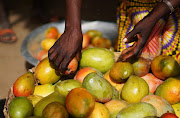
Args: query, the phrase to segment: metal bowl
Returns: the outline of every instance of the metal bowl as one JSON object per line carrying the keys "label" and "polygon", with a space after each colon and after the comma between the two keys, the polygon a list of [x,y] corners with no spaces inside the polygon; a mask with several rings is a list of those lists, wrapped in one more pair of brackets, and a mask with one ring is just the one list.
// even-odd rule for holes
{"label": "metal bowl", "polygon": [[[45,38],[44,33],[46,29],[52,26],[58,27],[57,28],[59,32],[64,32],[65,25],[65,21],[60,21],[62,22],[57,22],[49,23],[35,29],[31,32],[29,34],[24,40],[21,46],[21,55],[25,57],[26,61],[35,66],[38,62],[38,60],[36,58],[39,52],[42,50],[40,45],[41,41]],[[107,38],[110,39],[113,43],[116,38],[117,38],[118,34],[117,27],[116,23],[112,22],[100,21],[82,21],[82,32],[85,33],[89,30],[97,30],[101,32],[102,32],[104,38]]]}

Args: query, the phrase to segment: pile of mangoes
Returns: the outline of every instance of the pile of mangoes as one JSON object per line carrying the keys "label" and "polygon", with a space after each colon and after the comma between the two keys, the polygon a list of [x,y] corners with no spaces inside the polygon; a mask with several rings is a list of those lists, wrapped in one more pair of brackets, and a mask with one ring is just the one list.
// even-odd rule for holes
{"label": "pile of mangoes", "polygon": [[[83,33],[83,34],[82,51],[88,48],[95,47],[107,48],[108,49],[112,51],[114,51],[114,45],[110,39],[104,38],[103,34],[101,34],[103,33],[95,29],[93,30],[88,30],[87,32]],[[50,26],[52,27],[47,28],[44,33],[44,36],[45,38],[41,40],[40,47],[41,45],[41,49],[36,58],[40,61],[41,60],[48,56],[48,50],[53,46],[57,39],[61,38],[59,37],[64,33],[57,31],[59,30],[55,27]]]}
{"label": "pile of mangoes", "polygon": [[[81,118],[141,118],[150,117],[154,118],[158,117],[167,118],[171,117],[176,118],[180,117],[180,66],[174,58],[170,56],[162,55],[155,57],[152,61],[141,57],[128,62],[116,62],[115,57],[113,52],[106,48],[92,47],[83,50],[79,61],[75,60],[73,63],[69,62],[67,73],[63,75],[57,72],[47,57],[43,59],[38,63],[33,72],[28,72],[18,78],[13,86],[13,92],[15,96],[9,104],[8,113],[11,118],[42,118],[40,117],[49,118],[66,118],[70,117]],[[69,78],[68,74],[75,74]]]}

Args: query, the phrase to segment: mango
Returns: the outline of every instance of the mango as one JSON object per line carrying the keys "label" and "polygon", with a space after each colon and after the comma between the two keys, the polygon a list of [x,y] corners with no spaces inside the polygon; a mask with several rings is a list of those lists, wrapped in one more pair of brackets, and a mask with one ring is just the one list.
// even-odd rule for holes
{"label": "mango", "polygon": [[110,71],[109,75],[112,80],[112,81],[122,83],[126,81],[134,72],[132,64],[128,62],[116,62],[112,67],[110,70]]}
{"label": "mango", "polygon": [[118,118],[141,118],[152,117],[156,118],[157,112],[154,106],[148,103],[142,102],[136,102],[138,103],[133,103],[128,105],[124,108],[118,112],[117,117]]}
{"label": "mango", "polygon": [[140,102],[142,99],[143,98],[147,95],[149,94],[149,89],[148,85],[145,80],[140,77],[133,75],[132,74],[124,85],[122,89],[121,94],[122,99],[123,99],[129,103],[133,103]]}
{"label": "mango", "polygon": [[172,106],[174,110],[176,115],[180,118],[180,102],[177,103],[172,105]]}
{"label": "mango", "polygon": [[49,84],[56,83],[61,77],[61,75],[57,72],[56,71],[54,67],[50,62],[47,56],[46,58],[40,61],[37,65],[35,69],[35,77],[39,82],[41,84]]}
{"label": "mango", "polygon": [[172,104],[176,104],[176,103],[180,102],[180,79],[178,78],[171,77],[167,79],[163,82],[163,83],[158,86],[155,92],[155,95],[157,95],[163,98],[167,101],[172,105]]}
{"label": "mango", "polygon": [[43,97],[38,95],[37,95],[29,95],[27,98],[30,100],[33,105],[34,108],[35,106]]}
{"label": "mango", "polygon": [[150,66],[150,61],[149,60],[142,57],[138,57],[140,58],[134,60],[134,61],[131,62],[134,70],[134,75],[141,77],[147,74],[148,72],[149,74]]}
{"label": "mango", "polygon": [[25,118],[38,118],[40,117],[32,116],[30,116],[28,117]]}
{"label": "mango", "polygon": [[76,71],[78,67],[78,61],[76,57],[74,57],[70,62],[68,65],[66,72],[65,70],[65,75],[73,75]]}
{"label": "mango", "polygon": [[113,86],[119,91],[121,91],[122,87],[123,87],[124,83],[120,83],[112,81],[112,80],[109,74],[110,72],[110,70],[109,70],[104,74],[104,78]]}
{"label": "mango", "polygon": [[154,94],[154,93],[159,85],[163,83],[163,81],[154,76],[152,73],[150,73],[146,74],[147,75],[140,77],[142,78],[146,81],[149,87],[149,91]]}
{"label": "mango", "polygon": [[96,47],[105,48],[109,49],[111,46],[112,45],[110,40],[106,38],[95,36],[97,37],[92,38],[91,40],[91,44]]}
{"label": "mango", "polygon": [[90,43],[91,39],[90,38],[87,34],[83,34],[83,38],[82,49],[83,49],[87,48]]}
{"label": "mango", "polygon": [[171,113],[175,113],[171,105],[164,99],[159,96],[155,95],[148,95],[144,97],[141,101],[141,102],[145,102],[150,104],[154,106],[156,108],[157,112],[157,116],[160,117],[164,114],[168,112]]}
{"label": "mango", "polygon": [[66,103],[65,101],[66,108],[68,112],[72,116],[76,118],[84,118],[88,116],[93,110],[95,106],[95,101],[93,97],[90,92],[88,92],[85,88],[79,87],[80,88],[75,88],[71,90],[68,94],[66,98]]}
{"label": "mango", "polygon": [[35,89],[33,95],[37,95],[40,96],[45,97],[54,92],[55,85],[49,84],[43,84],[45,85],[41,85],[35,86]]}
{"label": "mango", "polygon": [[101,32],[97,30],[88,30],[86,33],[91,39],[95,37],[102,37],[102,32]]}
{"label": "mango", "polygon": [[117,115],[120,110],[121,110],[129,104],[129,103],[123,100],[118,99],[114,99],[104,104],[108,109],[110,114],[110,118],[116,118]]}
{"label": "mango", "polygon": [[41,41],[41,46],[42,50],[47,51],[53,46],[56,41],[56,39],[50,38],[46,38]]}
{"label": "mango", "polygon": [[59,102],[63,105],[65,105],[65,97],[58,93],[58,92],[54,92],[49,95],[40,100],[35,106],[34,109],[34,116],[41,117],[42,117],[42,113],[45,107],[50,103],[55,101]]}
{"label": "mango", "polygon": [[81,81],[79,82],[83,83],[84,78],[90,73],[94,72],[102,76],[103,76],[101,72],[98,70],[94,68],[90,67],[85,67],[83,68],[82,68],[79,70],[78,71],[74,77],[73,79],[76,80]]}
{"label": "mango", "polygon": [[18,78],[15,82],[13,86],[13,92],[16,97],[23,96],[27,97],[28,96],[32,94],[33,94],[35,87],[35,81],[34,76],[32,72],[28,72]]}
{"label": "mango", "polygon": [[110,51],[108,49],[102,48],[91,48],[84,50],[82,53],[80,60],[80,67],[82,68],[87,67],[91,67],[96,69],[102,72],[103,74],[107,72],[105,71],[108,71],[113,65],[115,61],[114,58],[114,54]]}
{"label": "mango", "polygon": [[83,86],[82,85],[79,81],[71,79],[67,79],[69,80],[64,80],[60,82],[55,85],[55,91],[59,92],[59,93],[65,97],[66,97],[69,92],[73,89],[76,88]]}
{"label": "mango", "polygon": [[9,105],[9,114],[10,118],[23,118],[33,115],[33,106],[31,102],[27,97],[21,96],[22,97],[17,97],[13,98]]}
{"label": "mango", "polygon": [[54,38],[54,39],[58,38],[59,31],[58,30],[56,27],[50,26],[52,27],[47,28],[44,33],[45,37],[48,38]]}
{"label": "mango", "polygon": [[96,73],[91,73],[87,75],[84,80],[82,84],[82,87],[86,88],[94,97],[95,99],[95,101],[104,103],[107,102],[112,99],[113,94],[113,90],[111,85],[107,80],[100,76]]}
{"label": "mango", "polygon": [[153,74],[158,78],[164,80],[170,77],[176,77],[180,75],[180,66],[176,60],[171,56],[164,55],[160,55],[156,57],[152,60],[151,65],[151,69]]}
{"label": "mango", "polygon": [[59,102],[55,102],[57,101],[50,103],[44,108],[43,113],[43,118],[68,118],[68,113],[65,107],[66,106],[64,106]]}
{"label": "mango", "polygon": [[87,118],[109,118],[109,114],[110,116],[109,111],[105,105],[101,103],[97,102],[95,102],[95,106],[92,112]]}
{"label": "mango", "polygon": [[119,91],[113,86],[112,85],[113,94],[112,99],[118,99],[119,97]]}

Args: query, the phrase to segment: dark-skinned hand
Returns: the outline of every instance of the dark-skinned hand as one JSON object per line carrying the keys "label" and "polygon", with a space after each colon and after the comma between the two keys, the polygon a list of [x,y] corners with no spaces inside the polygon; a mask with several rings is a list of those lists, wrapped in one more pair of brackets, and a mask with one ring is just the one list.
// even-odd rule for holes
{"label": "dark-skinned hand", "polygon": [[[134,42],[134,44],[130,47],[122,51],[122,52],[119,58],[118,57],[118,61],[129,61],[140,56],[145,45],[148,41],[150,35],[155,25],[160,19],[164,17],[168,17],[171,11],[168,5],[164,2],[158,2],[156,6],[150,12],[150,13],[135,25],[133,30],[126,35],[123,41],[126,43]],[[180,5],[180,0],[169,0],[169,1],[172,5],[174,8]]]}
{"label": "dark-skinned hand", "polygon": [[71,29],[65,30],[65,31],[62,35],[55,43],[50,49],[48,52],[48,55],[49,59],[60,73],[63,74],[67,69],[67,67],[69,63],[75,56],[79,57],[81,52],[82,46],[82,34],[81,30],[77,29],[73,28],[75,29]]}
{"label": "dark-skinned hand", "polygon": [[135,25],[133,30],[126,35],[123,41],[126,43],[134,42],[134,44],[128,48],[122,51],[122,52],[119,58],[118,57],[118,61],[129,61],[140,56],[143,49],[146,43],[147,42],[152,30],[153,30],[154,27],[156,23],[156,21],[151,20],[150,17],[146,16],[148,17],[146,17],[140,21]]}

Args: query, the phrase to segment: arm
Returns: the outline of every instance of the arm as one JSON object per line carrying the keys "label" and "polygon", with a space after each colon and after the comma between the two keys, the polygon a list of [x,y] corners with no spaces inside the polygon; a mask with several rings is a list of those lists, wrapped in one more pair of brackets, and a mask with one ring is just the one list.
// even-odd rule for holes
{"label": "arm", "polygon": [[[171,11],[170,7],[165,3],[163,2],[159,2],[153,9],[149,14],[136,24],[133,30],[126,35],[123,41],[126,43],[132,42],[135,41],[135,42],[132,47],[130,47],[122,51],[121,55],[118,60],[119,61],[125,61],[130,60],[134,58],[139,56],[140,55],[143,48],[150,35],[152,30],[157,22],[164,16],[169,14]],[[172,5],[174,8],[179,6],[180,4],[180,0],[169,0],[169,1]],[[139,36],[137,41],[137,38],[133,38],[138,34]]]}
{"label": "arm", "polygon": [[61,37],[58,39],[48,52],[48,56],[50,61],[54,64],[58,71],[62,72],[63,74],[66,70],[69,63],[76,55],[80,55],[80,54],[82,47],[82,40],[81,21],[81,8],[82,0],[66,0],[66,11],[65,26],[65,30]]}

